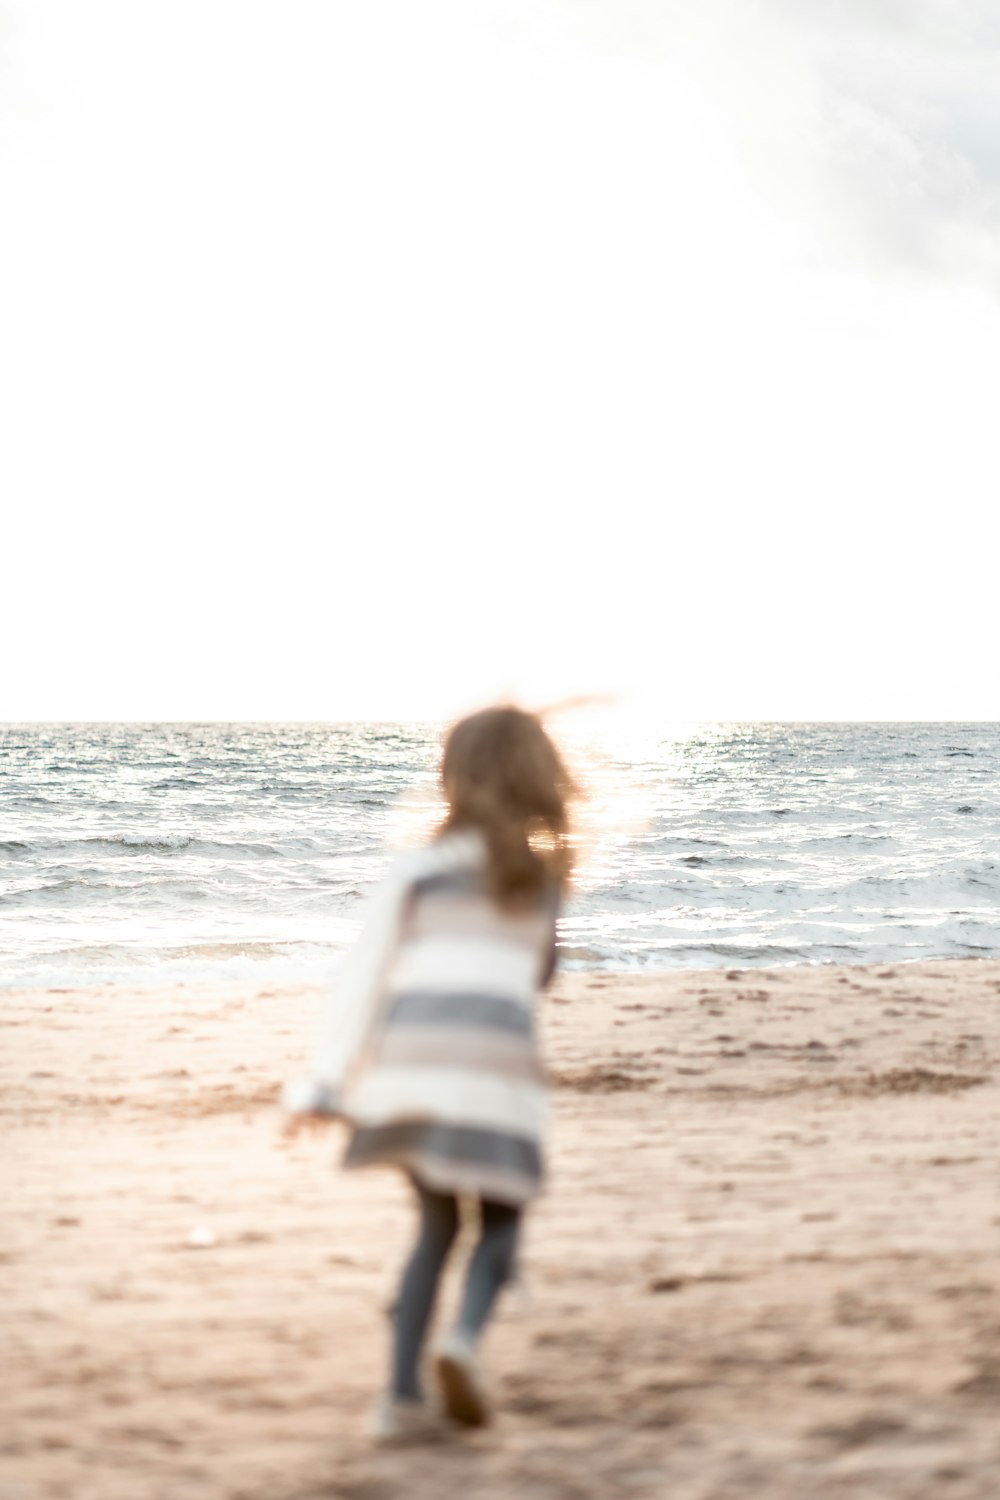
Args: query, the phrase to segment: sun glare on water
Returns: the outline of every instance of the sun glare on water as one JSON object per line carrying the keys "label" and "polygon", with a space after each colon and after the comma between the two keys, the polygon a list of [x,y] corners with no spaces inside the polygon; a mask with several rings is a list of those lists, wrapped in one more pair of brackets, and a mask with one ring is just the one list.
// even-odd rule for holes
{"label": "sun glare on water", "polygon": [[566,759],[580,793],[575,814],[576,873],[574,883],[581,892],[598,887],[606,880],[620,850],[648,835],[656,801],[653,789],[688,779],[691,745],[714,727],[683,720],[671,721],[643,704],[611,701],[553,711],[546,720]]}

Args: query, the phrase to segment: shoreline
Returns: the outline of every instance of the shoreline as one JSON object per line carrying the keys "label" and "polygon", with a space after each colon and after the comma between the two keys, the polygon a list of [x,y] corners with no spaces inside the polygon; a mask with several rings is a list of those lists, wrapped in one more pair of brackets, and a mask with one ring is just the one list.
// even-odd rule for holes
{"label": "shoreline", "polygon": [[705,1500],[723,1497],[985,1500],[995,1494],[1000,1448],[994,1413],[1000,1388],[1000,1221],[994,1183],[1000,1144],[1000,960],[969,958],[898,963],[562,974],[541,1002],[543,1046],[552,1079],[551,1185],[530,1216],[524,1258],[527,1292],[509,1294],[486,1351],[501,1414],[497,1428],[439,1450],[373,1454],[362,1436],[363,1417],[383,1378],[386,1308],[412,1228],[405,1187],[392,1173],[339,1173],[339,1131],[288,1150],[277,1145],[277,1092],[299,1067],[323,985],[307,983],[11,988],[0,1001],[0,1097],[5,1139],[0,1181],[6,1204],[0,1273],[10,1356],[1,1375],[0,1494],[4,1500],[326,1500],[433,1500],[454,1488],[491,1500],[526,1492],[545,1500]]}
{"label": "shoreline", "polygon": [[[925,957],[850,960],[796,959],[784,963],[752,964],[728,963],[704,967],[673,966],[660,968],[610,967],[566,968],[564,959],[556,971],[559,981],[586,981],[603,978],[657,981],[687,978],[722,978],[734,973],[747,980],[756,975],[872,970],[908,969],[946,965],[1000,965],[1000,949],[994,954],[972,954]],[[140,993],[182,990],[188,992],[229,990],[254,993],[304,991],[319,992],[334,981],[339,963],[349,950],[348,946],[332,956],[328,968],[321,976],[305,973],[254,977],[204,976],[188,979],[150,976],[74,982],[68,978],[59,983],[33,982],[0,983],[0,1000],[5,996],[38,993],[66,994],[126,991]]]}

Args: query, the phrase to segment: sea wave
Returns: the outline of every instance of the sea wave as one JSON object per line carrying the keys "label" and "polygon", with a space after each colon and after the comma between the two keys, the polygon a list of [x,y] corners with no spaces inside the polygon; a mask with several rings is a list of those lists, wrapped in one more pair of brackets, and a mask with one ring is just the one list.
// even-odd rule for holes
{"label": "sea wave", "polygon": [[[0,983],[148,981],[166,977],[326,974],[356,930],[360,899],[387,866],[392,843],[434,800],[439,734],[432,726],[22,725],[0,730]],[[561,926],[561,959],[572,968],[620,968],[884,961],[1000,951],[1000,725],[697,725],[683,742],[665,739],[582,762],[600,777],[591,814],[601,814]],[[621,827],[612,822],[616,805],[629,809]]]}
{"label": "sea wave", "polygon": [[[277,843],[259,841],[210,839],[191,834],[164,834],[153,836],[125,832],[69,838],[49,835],[30,840],[0,842],[0,852],[29,853],[47,857],[105,850],[131,856],[149,854],[173,855],[183,851],[209,855],[248,855],[260,857],[281,857],[287,852]],[[307,842],[299,847],[309,847]]]}

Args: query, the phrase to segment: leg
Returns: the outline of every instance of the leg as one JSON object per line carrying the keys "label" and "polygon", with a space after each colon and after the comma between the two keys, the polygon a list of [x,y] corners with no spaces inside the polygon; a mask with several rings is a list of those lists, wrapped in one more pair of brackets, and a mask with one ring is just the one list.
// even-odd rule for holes
{"label": "leg", "polygon": [[419,1400],[422,1394],[419,1377],[419,1360],[435,1301],[440,1275],[455,1238],[458,1226],[458,1204],[453,1196],[432,1192],[416,1181],[420,1212],[420,1227],[418,1239],[404,1272],[394,1316],[394,1340],[392,1392],[395,1397],[405,1400]]}
{"label": "leg", "polygon": [[490,1421],[490,1404],[480,1378],[474,1354],[475,1345],[485,1326],[500,1290],[512,1273],[520,1222],[519,1208],[484,1200],[481,1204],[482,1226],[479,1240],[470,1263],[461,1310],[456,1328],[439,1348],[436,1361],[436,1373],[441,1386],[445,1412],[454,1421],[464,1426],[478,1427]]}
{"label": "leg", "polygon": [[485,1200],[481,1203],[482,1225],[481,1234],[470,1264],[457,1330],[471,1346],[478,1340],[489,1318],[500,1290],[512,1275],[521,1219],[520,1209],[506,1204]]}

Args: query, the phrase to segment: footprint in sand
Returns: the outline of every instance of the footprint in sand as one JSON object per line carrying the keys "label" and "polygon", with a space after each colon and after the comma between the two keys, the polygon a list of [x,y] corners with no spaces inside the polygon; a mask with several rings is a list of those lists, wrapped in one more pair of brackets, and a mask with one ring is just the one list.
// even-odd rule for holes
{"label": "footprint in sand", "polygon": [[891,1414],[872,1412],[860,1416],[853,1421],[842,1424],[817,1427],[810,1430],[809,1436],[822,1440],[841,1450],[848,1450],[872,1443],[900,1437],[909,1430],[905,1422]]}

